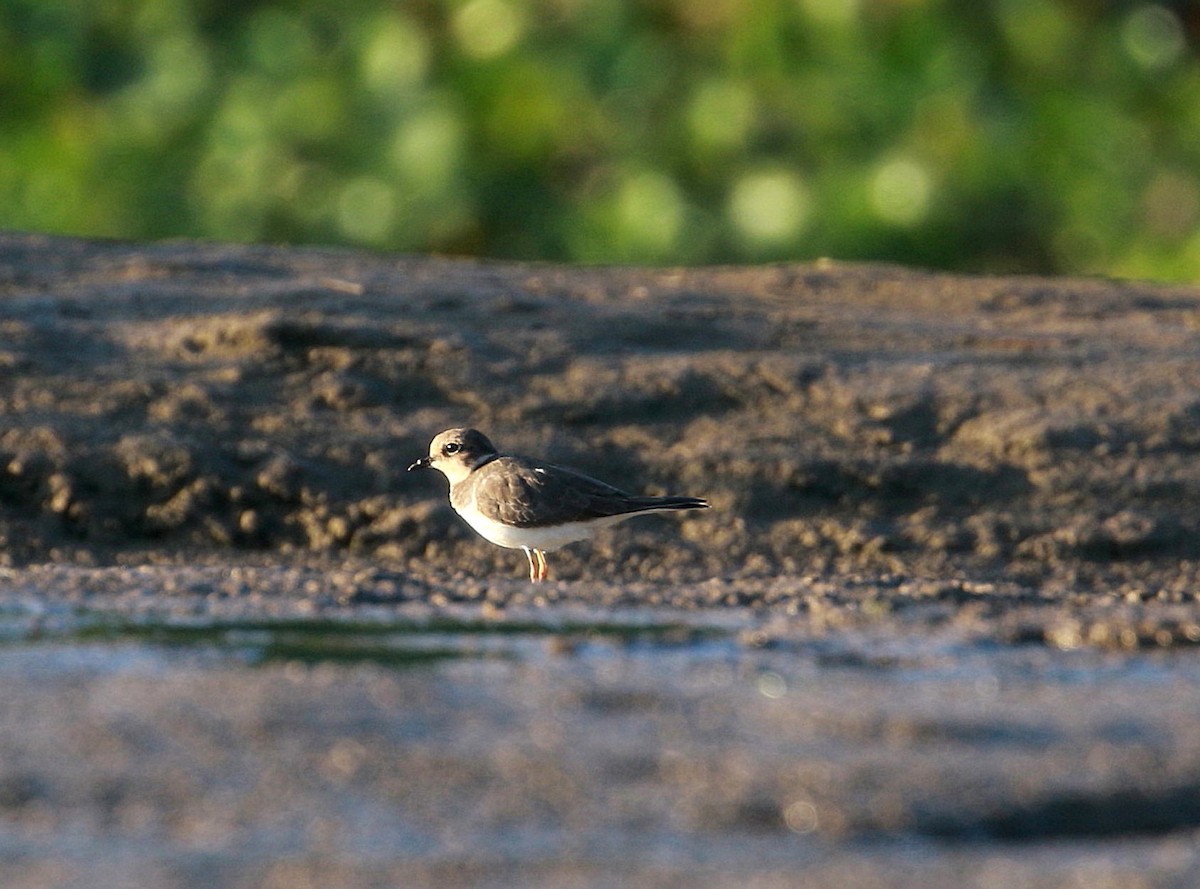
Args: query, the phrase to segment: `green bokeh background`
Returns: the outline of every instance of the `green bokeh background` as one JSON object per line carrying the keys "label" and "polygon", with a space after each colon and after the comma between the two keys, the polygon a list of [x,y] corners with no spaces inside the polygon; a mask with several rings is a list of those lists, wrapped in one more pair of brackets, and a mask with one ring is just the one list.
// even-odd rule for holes
{"label": "green bokeh background", "polygon": [[0,0],[0,228],[131,238],[200,237],[244,241],[347,244],[379,249],[551,260],[685,264],[836,258],[884,260],[962,270],[1102,274],[1172,280],[1200,280],[1200,4],[1046,0],[497,0],[223,2],[219,0]]}

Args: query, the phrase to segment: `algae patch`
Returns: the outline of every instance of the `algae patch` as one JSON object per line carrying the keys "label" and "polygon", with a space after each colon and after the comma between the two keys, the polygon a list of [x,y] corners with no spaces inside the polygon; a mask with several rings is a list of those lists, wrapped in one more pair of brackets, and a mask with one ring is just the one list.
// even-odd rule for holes
{"label": "algae patch", "polygon": [[396,617],[368,620],[327,617],[243,620],[159,618],[145,615],[131,616],[83,609],[55,614],[23,614],[12,609],[0,614],[0,645],[74,644],[217,652],[255,666],[277,662],[372,664],[395,667],[411,667],[462,658],[517,658],[544,655],[549,652],[573,653],[588,645],[673,647],[692,644],[711,637],[718,631],[679,624],[608,621],[555,621],[478,619],[441,616],[419,619]]}

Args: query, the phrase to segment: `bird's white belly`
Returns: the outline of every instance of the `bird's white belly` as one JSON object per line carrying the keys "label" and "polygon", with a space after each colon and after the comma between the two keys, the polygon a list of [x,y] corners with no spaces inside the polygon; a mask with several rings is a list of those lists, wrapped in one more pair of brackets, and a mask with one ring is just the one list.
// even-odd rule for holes
{"label": "bird's white belly", "polygon": [[524,548],[552,551],[570,543],[590,538],[598,529],[631,517],[632,514],[606,517],[586,522],[571,522],[562,525],[526,528],[513,527],[491,519],[472,509],[459,510],[460,516],[478,533],[488,541],[498,546],[517,549]]}

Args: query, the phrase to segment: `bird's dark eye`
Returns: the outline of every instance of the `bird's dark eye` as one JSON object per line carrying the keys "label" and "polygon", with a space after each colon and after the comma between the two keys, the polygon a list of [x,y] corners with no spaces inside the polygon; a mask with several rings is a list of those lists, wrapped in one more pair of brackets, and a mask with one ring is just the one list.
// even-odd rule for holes
{"label": "bird's dark eye", "polygon": [[443,447],[442,452],[446,455],[451,455],[460,451],[461,445],[456,442],[448,442]]}

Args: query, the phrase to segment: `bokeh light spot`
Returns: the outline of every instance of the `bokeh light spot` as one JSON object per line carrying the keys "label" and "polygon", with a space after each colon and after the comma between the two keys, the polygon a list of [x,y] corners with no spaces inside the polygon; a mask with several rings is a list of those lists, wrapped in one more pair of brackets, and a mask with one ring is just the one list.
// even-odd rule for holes
{"label": "bokeh light spot", "polygon": [[403,122],[393,136],[390,155],[392,161],[403,179],[426,191],[434,191],[444,188],[455,176],[459,170],[466,136],[464,123],[457,114],[447,108],[432,107]]}
{"label": "bokeh light spot", "polygon": [[664,174],[652,171],[643,171],[630,176],[620,185],[616,199],[617,222],[622,241],[626,243],[636,257],[653,258],[667,253],[677,242],[683,222],[684,202],[674,181]]}
{"label": "bokeh light spot", "polygon": [[1163,6],[1155,4],[1147,4],[1134,9],[1126,18],[1122,28],[1122,38],[1127,53],[1140,66],[1149,70],[1156,70],[1168,67],[1180,58],[1187,46],[1181,22],[1174,12]]}
{"label": "bokeh light spot", "polygon": [[754,171],[743,175],[735,182],[728,203],[727,214],[733,226],[743,239],[755,246],[770,246],[784,243],[798,235],[807,222],[811,202],[808,190],[800,176],[788,169],[777,168]]}
{"label": "bokeh light spot", "polygon": [[889,223],[906,226],[918,223],[926,216],[932,194],[932,179],[924,165],[909,157],[899,157],[885,161],[878,167],[871,180],[871,205],[879,219]]}
{"label": "bokeh light spot", "polygon": [[778,673],[771,671],[766,671],[759,675],[757,682],[757,687],[760,694],[770,699],[782,698],[787,692],[787,684],[785,679]]}
{"label": "bokeh light spot", "polygon": [[688,110],[688,124],[697,141],[705,148],[726,149],[740,148],[745,142],[754,118],[754,99],[750,91],[738,82],[722,79],[710,79],[701,83],[692,97]]}
{"label": "bokeh light spot", "polygon": [[408,89],[424,80],[428,70],[430,55],[429,41],[421,27],[407,18],[391,15],[385,21],[376,23],[363,52],[360,65],[363,78],[368,88],[377,93],[387,94]]}
{"label": "bokeh light spot", "polygon": [[455,14],[452,25],[457,41],[464,54],[483,60],[498,57],[511,50],[519,43],[526,26],[523,10],[509,0],[471,0]]}
{"label": "bokeh light spot", "polygon": [[859,16],[861,4],[861,0],[799,0],[799,5],[803,12],[813,21],[821,24],[843,26],[853,23]]}
{"label": "bokeh light spot", "polygon": [[395,194],[391,186],[385,181],[372,177],[358,177],[347,183],[340,191],[337,207],[337,219],[339,228],[348,239],[360,243],[380,243],[384,241],[392,228],[396,206]]}
{"label": "bokeh light spot", "polygon": [[799,835],[804,835],[812,833],[819,827],[818,811],[812,803],[804,800],[799,800],[788,805],[783,812],[784,820],[789,830]]}

